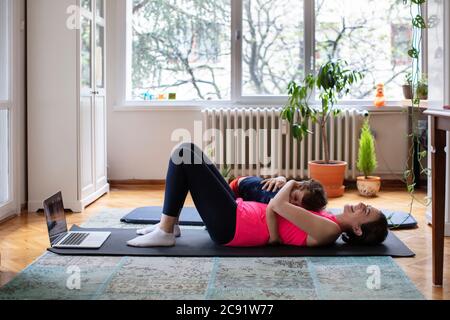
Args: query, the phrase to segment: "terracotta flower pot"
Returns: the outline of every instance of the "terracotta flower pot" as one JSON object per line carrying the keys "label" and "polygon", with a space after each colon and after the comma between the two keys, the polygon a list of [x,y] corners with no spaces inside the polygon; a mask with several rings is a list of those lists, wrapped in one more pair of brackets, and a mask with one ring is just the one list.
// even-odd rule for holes
{"label": "terracotta flower pot", "polygon": [[370,177],[366,178],[363,176],[357,178],[357,187],[360,194],[365,197],[375,197],[380,190],[381,186],[381,178],[379,177]]}
{"label": "terracotta flower pot", "polygon": [[345,192],[345,188],[344,184],[345,174],[347,167],[347,163],[340,161],[332,161],[329,165],[322,161],[313,161],[309,163],[309,170],[311,179],[317,180],[323,184],[328,197],[331,198],[335,198],[343,196]]}

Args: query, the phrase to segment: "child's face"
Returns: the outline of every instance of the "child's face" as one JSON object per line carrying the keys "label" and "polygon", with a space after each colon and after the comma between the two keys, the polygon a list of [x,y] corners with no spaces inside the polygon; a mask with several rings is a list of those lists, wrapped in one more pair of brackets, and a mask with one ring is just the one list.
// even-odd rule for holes
{"label": "child's face", "polygon": [[294,188],[291,193],[290,196],[290,203],[296,206],[301,207],[302,207],[302,201],[305,191],[300,188]]}

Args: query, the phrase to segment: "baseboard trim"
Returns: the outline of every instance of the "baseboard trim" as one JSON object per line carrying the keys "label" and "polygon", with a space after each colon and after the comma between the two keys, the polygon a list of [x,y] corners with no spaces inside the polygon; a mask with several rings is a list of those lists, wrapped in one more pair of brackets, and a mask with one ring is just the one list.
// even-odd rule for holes
{"label": "baseboard trim", "polygon": [[[66,210],[70,210],[73,212],[82,212],[82,205],[81,201],[68,201],[64,200],[64,206]],[[28,207],[27,212],[35,213],[41,210],[43,210],[43,205],[42,201],[29,201],[28,203]]]}
{"label": "baseboard trim", "polygon": [[0,220],[0,224],[4,223],[15,218],[19,216],[19,214],[12,214],[10,215],[5,217],[1,219]]}
{"label": "baseboard trim", "polygon": [[128,180],[110,180],[109,183],[111,187],[122,186],[158,186],[165,185],[166,180],[144,180],[130,179]]}
{"label": "baseboard trim", "polygon": [[[166,180],[146,180],[130,179],[128,180],[110,180],[109,183],[111,187],[130,186],[161,186],[165,185]],[[382,188],[391,189],[399,189],[406,188],[405,183],[397,179],[383,179],[382,182]],[[352,180],[346,180],[345,183],[346,187],[350,189],[356,189],[356,181]]]}
{"label": "baseboard trim", "polygon": [[[91,195],[82,200],[78,200],[72,201],[68,199],[64,201],[64,206],[66,210],[70,210],[75,213],[82,213],[86,207],[97,200],[105,194],[110,192],[110,185],[106,184],[105,186],[97,191]],[[37,212],[43,209],[43,201],[28,201],[28,212]]]}
{"label": "baseboard trim", "polygon": [[86,207],[94,202],[100,198],[105,194],[109,193],[110,191],[110,186],[111,185],[107,184],[106,185],[91,195],[87,197],[80,202],[81,204],[81,210],[79,211],[73,211],[76,212],[83,212]]}

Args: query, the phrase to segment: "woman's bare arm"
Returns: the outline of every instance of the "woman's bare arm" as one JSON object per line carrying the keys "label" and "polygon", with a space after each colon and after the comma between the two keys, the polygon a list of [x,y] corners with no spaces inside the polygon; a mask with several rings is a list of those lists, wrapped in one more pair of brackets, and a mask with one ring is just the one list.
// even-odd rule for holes
{"label": "woman's bare arm", "polygon": [[307,233],[310,237],[308,245],[317,246],[327,245],[335,242],[341,233],[340,228],[333,222],[327,219],[312,213],[304,209],[291,204],[289,201],[289,197],[293,187],[299,183],[290,180],[272,201],[272,208],[275,212],[295,225]]}
{"label": "woman's bare arm", "polygon": [[266,216],[270,237],[269,244],[280,244],[281,240],[279,234],[278,227],[277,214],[273,209],[272,201],[268,206],[266,210]]}

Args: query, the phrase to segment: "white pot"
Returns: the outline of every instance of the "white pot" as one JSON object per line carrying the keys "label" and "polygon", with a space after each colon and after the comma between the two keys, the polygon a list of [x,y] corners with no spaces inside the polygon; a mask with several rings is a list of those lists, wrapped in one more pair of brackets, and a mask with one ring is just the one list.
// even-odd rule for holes
{"label": "white pot", "polygon": [[369,178],[362,177],[358,177],[357,180],[357,187],[360,194],[365,197],[375,197],[380,190],[381,186],[381,178],[379,177],[367,177]]}

